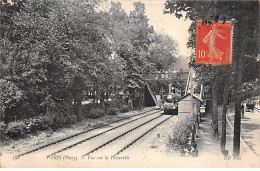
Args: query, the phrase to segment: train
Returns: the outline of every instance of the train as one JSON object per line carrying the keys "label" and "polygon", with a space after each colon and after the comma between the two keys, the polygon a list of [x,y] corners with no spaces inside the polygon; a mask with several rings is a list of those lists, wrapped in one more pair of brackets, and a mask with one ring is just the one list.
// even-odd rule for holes
{"label": "train", "polygon": [[164,114],[171,115],[178,115],[178,101],[180,97],[179,97],[174,94],[170,93],[170,94],[163,96],[162,100],[162,104],[164,112]]}

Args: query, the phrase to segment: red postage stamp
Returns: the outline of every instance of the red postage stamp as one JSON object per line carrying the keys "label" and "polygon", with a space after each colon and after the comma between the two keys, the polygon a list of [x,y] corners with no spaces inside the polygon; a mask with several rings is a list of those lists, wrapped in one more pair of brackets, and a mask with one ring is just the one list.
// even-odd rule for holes
{"label": "red postage stamp", "polygon": [[202,64],[223,65],[228,65],[232,64],[232,24],[231,22],[227,22],[223,24],[223,22],[214,22],[209,26],[204,26],[202,25],[202,21],[197,21],[197,31],[196,52],[196,64]]}

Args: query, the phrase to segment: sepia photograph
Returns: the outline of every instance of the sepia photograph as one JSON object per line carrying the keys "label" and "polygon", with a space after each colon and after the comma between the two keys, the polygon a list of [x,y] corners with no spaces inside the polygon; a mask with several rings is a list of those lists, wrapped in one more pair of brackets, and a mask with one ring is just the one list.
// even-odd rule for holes
{"label": "sepia photograph", "polygon": [[260,63],[259,0],[0,0],[0,168],[260,168]]}

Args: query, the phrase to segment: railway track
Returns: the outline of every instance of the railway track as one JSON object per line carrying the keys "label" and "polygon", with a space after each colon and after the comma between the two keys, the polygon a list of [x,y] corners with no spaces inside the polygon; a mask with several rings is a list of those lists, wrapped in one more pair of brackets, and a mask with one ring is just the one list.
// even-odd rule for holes
{"label": "railway track", "polygon": [[[166,116],[148,124],[141,128],[137,128],[135,131],[135,132],[130,133],[122,137],[119,137],[117,141],[110,142],[110,144],[104,147],[100,150],[95,153],[94,151],[87,153],[84,155],[82,156],[84,157],[92,154],[93,153],[98,156],[106,155],[114,157],[118,155],[122,152],[130,147],[135,143],[158,126],[160,125],[172,117],[174,116]],[[136,133],[137,132],[139,133]]]}
{"label": "railway track", "polygon": [[161,115],[158,111],[157,115],[158,116],[152,117],[143,118],[141,122],[129,125],[122,130],[118,130],[118,129],[107,133],[101,137],[98,137],[80,144],[80,145],[68,148],[66,148],[51,154],[46,157],[49,157],[55,155],[66,156],[64,155],[76,154],[82,158],[83,158],[93,153],[98,156],[102,156],[107,155],[113,156],[117,155],[129,147],[149,132],[151,131],[159,125],[161,124],[172,117],[172,116]]}
{"label": "railway track", "polygon": [[[134,115],[111,122],[101,126],[95,127],[91,129],[69,136],[63,138],[59,140],[49,143],[46,144],[23,153],[16,156],[16,158],[20,158],[20,157],[34,153],[40,152],[40,151],[48,149],[48,148],[53,149],[54,146],[54,149],[60,149],[60,145],[62,144],[62,147],[66,146],[65,150],[66,149],[70,148],[84,142],[101,135],[105,133],[118,128],[125,125],[143,118],[147,117],[156,113],[158,113],[158,111],[154,109],[146,111]],[[90,134],[89,138],[84,137],[88,134]],[[113,124],[113,128],[107,128]]]}
{"label": "railway track", "polygon": [[107,130],[106,130],[99,133],[92,132],[95,134],[90,134],[86,137],[80,141],[65,144],[61,147],[59,145],[58,149],[54,149],[54,148],[48,151],[45,151],[49,154],[47,156],[58,154],[65,151],[67,153],[75,153],[79,156],[83,155],[84,151],[84,150],[91,149],[91,150],[103,144],[103,142],[108,142],[112,140],[113,138],[118,137],[118,136],[127,132],[132,129],[142,125],[161,116],[161,111],[156,111],[151,114],[141,118],[135,119],[129,122],[124,123]]}

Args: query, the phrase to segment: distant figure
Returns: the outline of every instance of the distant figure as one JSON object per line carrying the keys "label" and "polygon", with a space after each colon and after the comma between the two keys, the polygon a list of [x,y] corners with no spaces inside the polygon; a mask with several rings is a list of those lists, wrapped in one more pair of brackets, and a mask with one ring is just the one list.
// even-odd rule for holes
{"label": "distant figure", "polygon": [[240,109],[241,111],[241,117],[244,118],[244,106],[242,102]]}
{"label": "distant figure", "polygon": [[255,104],[255,101],[253,101],[252,112],[254,112],[255,106],[256,102]]}

